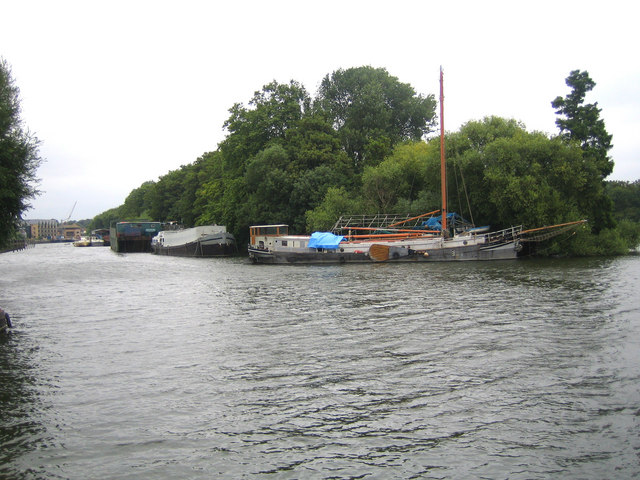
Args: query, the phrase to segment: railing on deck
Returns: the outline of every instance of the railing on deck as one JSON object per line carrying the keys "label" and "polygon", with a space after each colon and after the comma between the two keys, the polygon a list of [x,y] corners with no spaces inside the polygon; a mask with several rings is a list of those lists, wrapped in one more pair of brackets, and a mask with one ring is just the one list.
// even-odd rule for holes
{"label": "railing on deck", "polygon": [[340,217],[334,225],[331,230],[334,234],[339,234],[345,230],[356,227],[374,229],[385,229],[399,227],[405,229],[409,229],[418,227],[422,227],[425,218],[434,214],[434,211],[429,213],[417,216],[393,214],[359,215],[344,215]]}

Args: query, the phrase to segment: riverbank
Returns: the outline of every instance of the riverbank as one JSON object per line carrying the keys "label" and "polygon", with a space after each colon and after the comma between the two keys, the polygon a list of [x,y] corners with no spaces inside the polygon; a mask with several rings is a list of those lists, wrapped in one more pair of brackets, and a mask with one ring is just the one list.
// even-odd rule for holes
{"label": "riverbank", "polygon": [[0,249],[0,253],[14,252],[24,250],[28,248],[33,248],[36,242],[29,240],[15,240],[9,244],[9,245],[2,249]]}

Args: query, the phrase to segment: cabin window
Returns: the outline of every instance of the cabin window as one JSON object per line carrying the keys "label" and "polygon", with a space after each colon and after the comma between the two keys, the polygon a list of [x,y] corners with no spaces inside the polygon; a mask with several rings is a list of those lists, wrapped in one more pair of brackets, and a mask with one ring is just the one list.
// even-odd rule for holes
{"label": "cabin window", "polygon": [[286,240],[282,240],[284,241],[281,241],[282,246],[288,246],[288,242]]}

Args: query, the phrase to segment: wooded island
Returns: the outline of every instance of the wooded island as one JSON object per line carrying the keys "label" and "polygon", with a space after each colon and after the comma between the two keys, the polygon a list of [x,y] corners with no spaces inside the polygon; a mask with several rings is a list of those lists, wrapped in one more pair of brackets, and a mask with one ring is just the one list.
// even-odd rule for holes
{"label": "wooded island", "polygon": [[[239,245],[245,245],[250,224],[286,223],[295,233],[329,229],[342,213],[423,212],[439,208],[440,138],[432,134],[437,126],[435,95],[422,96],[381,68],[361,67],[335,71],[325,77],[313,98],[299,82],[271,83],[256,92],[246,106],[238,102],[229,109],[230,115],[224,126],[228,133],[216,150],[153,181],[147,181],[130,193],[122,205],[95,216],[90,229],[106,228],[115,221],[128,220],[177,221],[187,226],[220,223],[236,236]],[[550,102],[557,114],[558,135],[527,131],[525,125],[515,120],[491,116],[465,123],[458,131],[446,133],[449,211],[456,211],[478,225],[491,225],[496,228],[519,224],[526,226],[551,225],[587,218],[588,226],[547,243],[539,254],[553,255],[561,252],[576,255],[623,254],[640,243],[640,182],[606,182],[614,166],[609,154],[612,136],[607,133],[597,104],[584,104],[585,95],[595,87],[587,72],[575,70],[565,80],[571,92]]]}

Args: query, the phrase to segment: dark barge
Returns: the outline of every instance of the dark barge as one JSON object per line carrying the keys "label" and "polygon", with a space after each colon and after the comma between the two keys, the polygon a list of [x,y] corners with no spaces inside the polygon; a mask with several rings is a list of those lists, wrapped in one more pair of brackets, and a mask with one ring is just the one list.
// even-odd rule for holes
{"label": "dark barge", "polygon": [[162,222],[119,222],[114,226],[112,225],[110,229],[110,239],[111,249],[118,253],[128,253],[151,252],[151,239],[159,233],[162,229]]}

